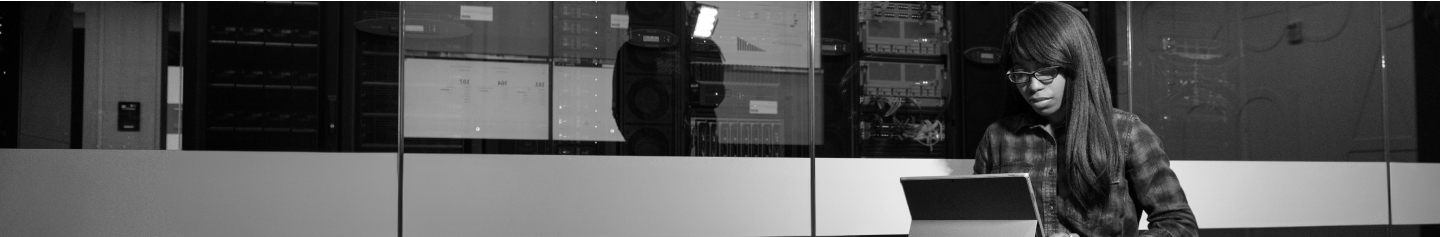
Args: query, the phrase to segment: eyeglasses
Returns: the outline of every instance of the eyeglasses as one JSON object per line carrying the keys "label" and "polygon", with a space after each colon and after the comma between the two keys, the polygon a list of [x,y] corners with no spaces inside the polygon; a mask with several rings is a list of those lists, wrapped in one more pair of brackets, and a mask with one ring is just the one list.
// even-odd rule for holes
{"label": "eyeglasses", "polygon": [[1049,67],[1041,68],[1031,72],[1010,71],[1006,73],[1006,75],[1009,81],[1016,84],[1021,84],[1028,83],[1031,77],[1045,84],[1049,84],[1059,75],[1061,66],[1051,66]]}

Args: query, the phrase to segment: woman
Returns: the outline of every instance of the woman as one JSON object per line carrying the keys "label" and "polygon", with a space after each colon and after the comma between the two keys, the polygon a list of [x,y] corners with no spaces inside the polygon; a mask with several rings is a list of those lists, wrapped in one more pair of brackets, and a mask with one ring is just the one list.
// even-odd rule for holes
{"label": "woman", "polygon": [[[1197,236],[1197,225],[1184,194],[1156,135],[1133,114],[1112,108],[1109,89],[1095,37],[1083,15],[1068,4],[1041,2],[1023,9],[1014,17],[1002,47],[1011,69],[1006,75],[1017,93],[1007,111],[1007,116],[991,125],[979,144],[974,170],[976,174],[997,173],[1030,173],[1041,211],[1041,229],[1053,236]],[[1148,213],[1149,229],[1138,233],[1138,216],[1142,210]]]}

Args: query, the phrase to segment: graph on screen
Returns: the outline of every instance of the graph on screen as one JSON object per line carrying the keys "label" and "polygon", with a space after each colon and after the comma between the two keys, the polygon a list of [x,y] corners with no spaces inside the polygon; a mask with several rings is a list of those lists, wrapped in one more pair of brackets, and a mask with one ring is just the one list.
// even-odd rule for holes
{"label": "graph on screen", "polygon": [[550,71],[547,64],[460,60],[424,59],[411,58],[404,61],[404,133],[406,137],[496,139],[547,139],[548,106],[550,98],[548,80]]}
{"label": "graph on screen", "polygon": [[714,5],[719,8],[718,24],[712,37],[723,53],[727,64],[807,68],[809,57],[810,5],[806,2],[719,2],[703,1],[699,3]]}

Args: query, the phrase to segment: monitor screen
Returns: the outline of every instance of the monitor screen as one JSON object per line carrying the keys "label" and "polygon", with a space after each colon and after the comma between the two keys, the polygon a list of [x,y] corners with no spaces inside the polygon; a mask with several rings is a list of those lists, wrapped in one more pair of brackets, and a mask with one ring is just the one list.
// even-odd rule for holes
{"label": "monitor screen", "polygon": [[546,139],[548,130],[547,124],[550,98],[548,81],[550,72],[548,64],[461,60],[408,58],[404,64],[404,133],[406,137],[496,139]]}
{"label": "monitor screen", "polygon": [[553,133],[551,137],[555,140],[588,141],[624,141],[612,112],[613,80],[613,67],[587,67],[555,66],[553,70],[554,80]]}
{"label": "monitor screen", "polygon": [[[800,68],[809,68],[810,56],[810,7],[808,2],[722,2],[702,1],[701,3],[715,6],[718,10],[718,22],[711,37],[723,53],[727,64],[739,65],[772,66]],[[814,60],[813,65],[818,66],[818,60]]]}

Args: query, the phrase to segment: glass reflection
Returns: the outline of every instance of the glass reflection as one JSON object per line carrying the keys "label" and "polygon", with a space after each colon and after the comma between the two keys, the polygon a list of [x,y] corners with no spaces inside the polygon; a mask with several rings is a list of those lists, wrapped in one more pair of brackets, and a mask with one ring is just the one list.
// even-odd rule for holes
{"label": "glass reflection", "polygon": [[190,97],[184,136],[187,149],[198,150],[311,151],[324,151],[325,140],[334,139],[334,126],[339,121],[325,109],[339,105],[322,99],[337,93],[326,83],[335,77],[325,72],[325,60],[321,51],[334,46],[323,39],[332,35],[322,35],[321,6],[317,3],[266,3],[214,2],[191,4],[185,9],[195,21],[187,25],[189,47],[185,68],[191,68],[185,93]]}
{"label": "glass reflection", "polygon": [[4,55],[0,68],[1,86],[7,90],[0,106],[0,147],[11,148],[82,149],[179,149],[179,99],[178,50],[180,31],[178,4],[101,2],[29,2],[25,3],[6,3],[0,17],[0,55]]}
{"label": "glass reflection", "polygon": [[1380,66],[1383,25],[1378,21],[1379,3],[1343,2],[1268,3],[1263,2],[1137,2],[1131,4],[1130,41],[1120,47],[1132,47],[1130,74],[1122,74],[1121,106],[1131,106],[1165,141],[1169,155],[1175,159],[1209,160],[1360,161],[1383,161],[1382,98],[1385,90]]}
{"label": "glass reflection", "polygon": [[[806,157],[810,134],[811,82],[811,4],[794,2],[404,2],[402,20],[404,60],[404,114],[406,149],[429,143],[458,144],[452,149],[420,151],[449,153],[686,156]],[[694,26],[703,19],[708,21],[707,37],[694,37]]]}
{"label": "glass reflection", "polygon": [[375,29],[366,20],[398,16],[397,2],[165,2],[26,2],[5,4],[0,32],[3,37],[5,89],[13,89],[0,111],[0,148],[32,148],[264,151],[395,151],[397,132],[398,72],[395,34]]}

